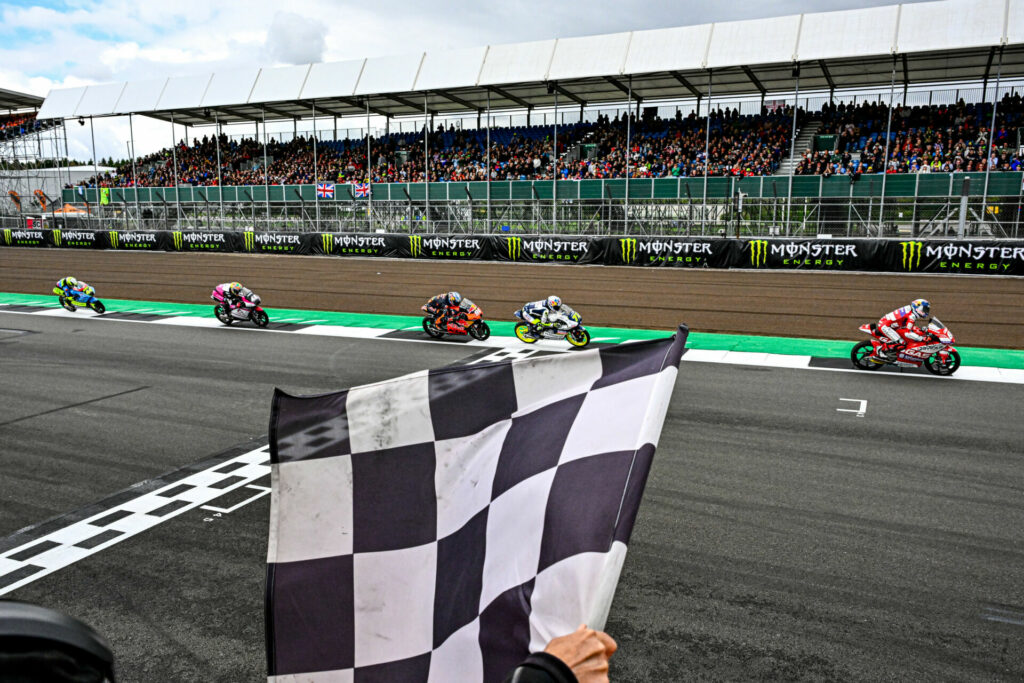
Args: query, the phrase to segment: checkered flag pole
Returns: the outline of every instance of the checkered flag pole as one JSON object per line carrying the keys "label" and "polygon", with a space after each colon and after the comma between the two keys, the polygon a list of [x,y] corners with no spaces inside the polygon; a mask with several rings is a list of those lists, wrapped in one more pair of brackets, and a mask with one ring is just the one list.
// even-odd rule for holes
{"label": "checkered flag pole", "polygon": [[599,629],[604,626],[674,385],[687,334],[683,326],[670,338],[563,354],[427,371],[336,393],[301,398],[275,391],[270,425],[272,482],[266,606],[269,681],[501,681],[521,659],[583,623]]}

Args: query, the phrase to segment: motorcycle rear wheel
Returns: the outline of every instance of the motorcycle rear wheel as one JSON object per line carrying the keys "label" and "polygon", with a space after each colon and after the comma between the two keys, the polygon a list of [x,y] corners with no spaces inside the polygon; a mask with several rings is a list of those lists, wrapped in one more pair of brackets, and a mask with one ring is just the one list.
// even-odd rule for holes
{"label": "motorcycle rear wheel", "polygon": [[251,314],[251,319],[258,327],[263,328],[267,327],[270,321],[268,314],[264,311],[260,311],[254,310]]}
{"label": "motorcycle rear wheel", "polygon": [[62,296],[58,298],[62,307],[71,312],[75,312],[76,307],[72,301],[66,297]]}
{"label": "motorcycle rear wheel", "polygon": [[97,300],[93,302],[89,305],[95,312],[101,315],[105,313],[105,306],[102,302]]}
{"label": "motorcycle rear wheel", "polygon": [[219,304],[214,307],[214,311],[216,318],[224,324],[229,326],[232,324],[233,320],[223,304]]}
{"label": "motorcycle rear wheel", "polygon": [[930,356],[924,363],[925,367],[930,373],[941,376],[948,376],[954,374],[960,366],[961,360],[959,353],[954,350],[948,351],[948,361],[942,362],[937,353]]}
{"label": "motorcycle rear wheel", "polygon": [[514,332],[517,338],[524,343],[532,344],[538,341],[538,337],[533,336],[530,327],[526,322],[515,324]]}
{"label": "motorcycle rear wheel", "polygon": [[877,370],[882,367],[883,363],[876,363],[867,359],[873,354],[873,346],[871,341],[864,341],[855,345],[851,352],[851,361],[855,368],[866,370]]}
{"label": "motorcycle rear wheel", "polygon": [[434,326],[433,321],[434,319],[428,316],[423,318],[423,322],[422,323],[424,331],[432,338],[438,339],[443,337],[446,332]]}
{"label": "motorcycle rear wheel", "polygon": [[491,333],[490,329],[486,322],[479,320],[470,327],[468,331],[472,337],[480,341],[488,339]]}
{"label": "motorcycle rear wheel", "polygon": [[573,346],[579,348],[584,348],[590,343],[591,337],[589,332],[585,329],[577,327],[569,332],[566,336],[566,340]]}

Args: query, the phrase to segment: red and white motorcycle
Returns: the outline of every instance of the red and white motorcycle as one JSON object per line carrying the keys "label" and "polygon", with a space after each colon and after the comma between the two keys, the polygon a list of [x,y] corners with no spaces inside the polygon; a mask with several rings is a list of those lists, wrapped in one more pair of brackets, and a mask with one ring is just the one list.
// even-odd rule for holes
{"label": "red and white motorcycle", "polygon": [[[862,325],[859,329],[873,337],[870,341],[861,342],[855,345],[851,352],[851,360],[855,368],[869,370],[876,370],[886,365],[892,365],[897,367],[918,368],[922,366],[932,374],[944,376],[952,375],[961,366],[961,359],[957,350],[952,345],[955,341],[951,332],[936,318],[932,318],[926,330],[922,330],[918,328],[898,330],[905,343],[904,347],[898,351],[885,352],[884,348],[889,338],[877,328],[876,323]],[[914,340],[908,333],[921,338]]]}

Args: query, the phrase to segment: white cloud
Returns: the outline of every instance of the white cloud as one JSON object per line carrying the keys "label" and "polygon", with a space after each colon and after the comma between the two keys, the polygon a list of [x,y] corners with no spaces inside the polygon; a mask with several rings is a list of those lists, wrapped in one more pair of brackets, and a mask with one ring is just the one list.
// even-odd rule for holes
{"label": "white cloud", "polygon": [[322,61],[325,48],[325,40],[327,33],[327,28],[322,21],[307,18],[291,12],[276,12],[266,35],[266,49],[271,62],[289,64],[299,64]]}

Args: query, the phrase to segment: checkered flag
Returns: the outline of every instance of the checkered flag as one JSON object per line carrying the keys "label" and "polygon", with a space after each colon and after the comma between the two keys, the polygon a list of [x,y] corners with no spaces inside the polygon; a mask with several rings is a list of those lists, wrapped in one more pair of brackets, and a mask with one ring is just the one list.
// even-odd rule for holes
{"label": "checkered flag", "polygon": [[266,602],[268,668],[271,681],[501,681],[521,659],[583,623],[603,629],[675,381],[688,330],[682,326],[672,338],[578,352],[427,371],[338,393],[307,397],[275,392],[271,420],[272,494]]}

